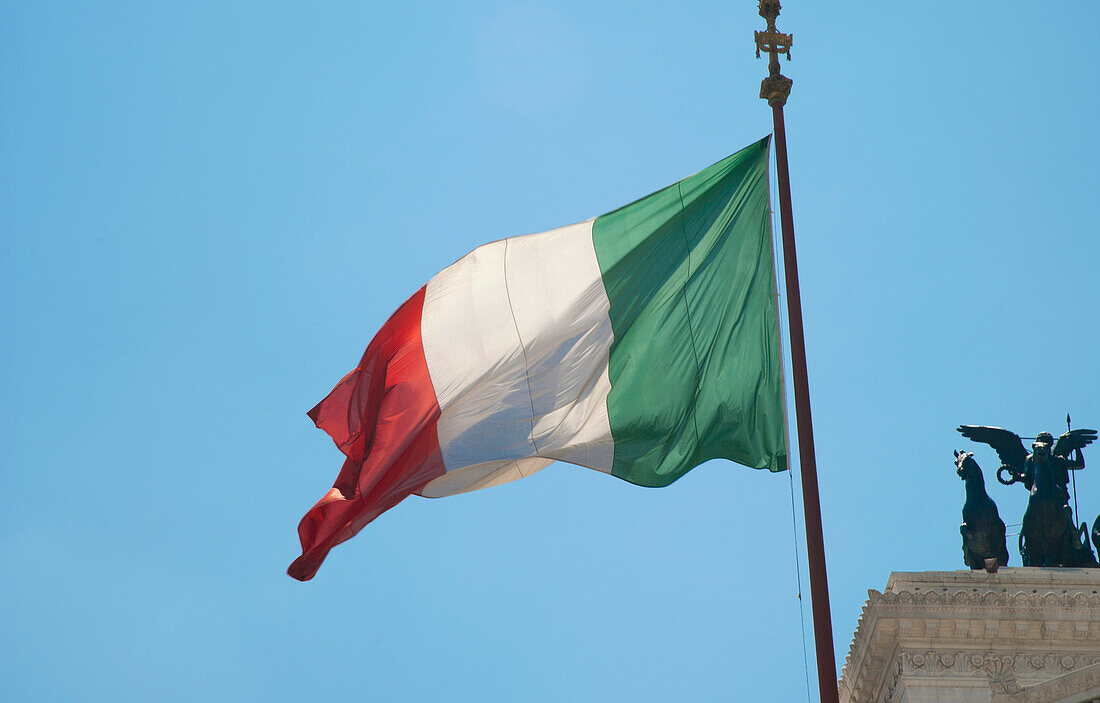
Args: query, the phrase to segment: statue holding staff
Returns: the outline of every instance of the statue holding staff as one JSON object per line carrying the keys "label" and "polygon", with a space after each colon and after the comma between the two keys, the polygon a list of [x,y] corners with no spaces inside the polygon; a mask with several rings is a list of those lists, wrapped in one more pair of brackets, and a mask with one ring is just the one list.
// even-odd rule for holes
{"label": "statue holding staff", "polygon": [[1018,434],[1002,428],[985,426],[962,425],[956,429],[969,439],[988,444],[996,450],[1002,463],[996,478],[1005,485],[1021,482],[1029,492],[1028,506],[1024,513],[1020,536],[1020,551],[1024,566],[1093,566],[1097,564],[1086,539],[1082,543],[1082,534],[1087,535],[1087,526],[1080,530],[1075,526],[1073,513],[1069,505],[1070,471],[1082,470],[1085,465],[1081,450],[1097,438],[1097,431],[1088,429],[1068,430],[1055,442],[1051,433],[1041,432],[1036,436],[1029,454]]}

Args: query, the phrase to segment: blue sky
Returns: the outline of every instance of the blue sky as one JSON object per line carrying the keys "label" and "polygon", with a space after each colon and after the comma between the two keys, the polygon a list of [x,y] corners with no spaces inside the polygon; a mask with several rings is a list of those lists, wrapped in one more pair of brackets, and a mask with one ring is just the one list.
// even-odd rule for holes
{"label": "blue sky", "polygon": [[[3,421],[0,425],[0,695],[3,700],[215,700],[528,701],[803,700],[807,696],[794,547],[804,561],[801,509],[793,529],[790,479],[711,461],[665,490],[647,490],[580,468],[558,464],[523,482],[438,501],[411,498],[332,553],[315,581],[300,585],[283,572],[298,552],[296,522],[335,479],[341,456],[304,414],[349,369],[388,313],[437,271],[482,242],[595,217],[702,168],[771,132],[770,111],[756,95],[767,64],[753,58],[756,2],[601,3],[548,1],[519,3],[3,3],[0,7],[0,283]],[[836,648],[842,662],[868,588],[881,589],[891,571],[962,568],[958,526],[964,490],[951,461],[960,422],[1060,433],[1068,410],[1077,426],[1100,427],[1095,164],[1100,163],[1100,46],[1087,35],[1100,21],[1096,3],[789,3],[778,26],[795,35],[787,131]],[[973,445],[1006,522],[1019,522],[1025,491],[992,484],[993,451]],[[1100,457],[1093,448],[1076,486],[1084,519],[1100,513]]]}

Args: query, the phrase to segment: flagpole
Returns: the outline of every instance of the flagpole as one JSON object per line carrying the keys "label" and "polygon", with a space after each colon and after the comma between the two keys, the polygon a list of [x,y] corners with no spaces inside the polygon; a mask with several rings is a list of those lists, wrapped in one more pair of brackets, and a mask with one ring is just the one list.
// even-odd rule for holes
{"label": "flagpole", "polygon": [[769,76],[762,81],[760,97],[767,100],[772,109],[782,232],[782,240],[796,413],[797,432],[803,496],[813,620],[820,699],[823,703],[839,703],[817,475],[811,415],[791,200],[783,108],[789,94],[792,80],[781,75],[778,55],[784,53],[789,61],[793,35],[779,33],[774,23],[781,10],[780,0],[759,0],[759,13],[769,24],[764,32],[754,32],[758,58],[762,49],[769,54]]}

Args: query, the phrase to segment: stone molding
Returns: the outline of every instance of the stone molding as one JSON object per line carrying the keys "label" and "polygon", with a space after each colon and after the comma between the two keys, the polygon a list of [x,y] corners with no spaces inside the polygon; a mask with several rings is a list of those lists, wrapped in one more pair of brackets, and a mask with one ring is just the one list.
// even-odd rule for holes
{"label": "stone molding", "polygon": [[996,693],[1018,693],[1024,689],[1017,681],[1017,677],[1038,677],[1053,678],[1100,663],[1100,652],[1092,654],[1085,653],[1055,654],[1048,651],[1037,650],[1008,654],[989,651],[929,650],[900,650],[898,654],[898,675],[939,677],[984,675],[989,679],[992,690]]}
{"label": "stone molding", "polygon": [[867,606],[878,604],[893,605],[927,605],[997,607],[1010,607],[1015,610],[1026,609],[1070,608],[1100,608],[1100,595],[1043,593],[1043,594],[1018,592],[1014,593],[975,592],[956,591],[952,593],[940,593],[932,591],[902,591],[895,593],[882,593],[869,589]]}
{"label": "stone molding", "polygon": [[[1010,568],[994,574],[965,571],[892,574],[884,592],[869,591],[839,683],[842,703],[893,703],[897,700],[940,700],[935,692],[950,688],[953,700],[993,700],[997,703],[1050,703],[1069,700],[1066,695],[1090,695],[1092,676],[1100,677],[1100,570]],[[1090,697],[1073,699],[1082,703]]]}
{"label": "stone molding", "polygon": [[1078,699],[1083,703],[1100,703],[1100,662],[1096,664],[1068,672],[1052,680],[1026,690],[999,695],[996,691],[992,698],[992,703],[1057,703],[1069,697],[1083,694],[1086,698]]}

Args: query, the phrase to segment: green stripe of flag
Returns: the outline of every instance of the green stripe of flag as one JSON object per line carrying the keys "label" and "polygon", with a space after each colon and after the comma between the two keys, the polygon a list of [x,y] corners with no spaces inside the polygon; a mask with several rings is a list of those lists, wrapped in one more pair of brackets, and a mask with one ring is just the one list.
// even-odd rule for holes
{"label": "green stripe of flag", "polygon": [[784,398],[767,181],[768,142],[768,137],[684,180],[597,219],[593,226],[593,240],[609,301],[614,340],[610,350],[608,412],[615,445],[613,475],[644,486],[666,486],[707,459],[723,457],[748,466],[779,471],[787,468]]}

